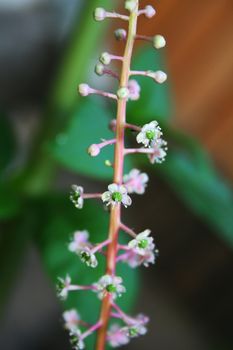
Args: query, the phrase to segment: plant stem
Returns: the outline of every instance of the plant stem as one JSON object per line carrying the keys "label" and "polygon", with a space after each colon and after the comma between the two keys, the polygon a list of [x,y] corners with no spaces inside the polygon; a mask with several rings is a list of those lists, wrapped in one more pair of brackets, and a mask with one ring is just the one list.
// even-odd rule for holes
{"label": "plant stem", "polygon": [[[121,184],[123,180],[124,158],[124,137],[126,118],[126,99],[118,99],[117,108],[116,141],[114,163],[114,183]],[[107,263],[106,274],[115,275],[116,259],[118,248],[118,237],[121,221],[121,206],[119,204],[111,207],[109,231],[109,236],[110,242],[107,253]],[[137,21],[138,3],[136,9],[130,14],[129,23],[128,36],[124,54],[121,74],[120,83],[120,88],[128,86],[130,71],[131,61],[135,37],[137,30]],[[106,341],[107,329],[111,312],[112,305],[111,302],[111,296],[108,295],[103,299],[100,317],[101,326],[98,332],[96,350],[104,350],[106,347]]]}

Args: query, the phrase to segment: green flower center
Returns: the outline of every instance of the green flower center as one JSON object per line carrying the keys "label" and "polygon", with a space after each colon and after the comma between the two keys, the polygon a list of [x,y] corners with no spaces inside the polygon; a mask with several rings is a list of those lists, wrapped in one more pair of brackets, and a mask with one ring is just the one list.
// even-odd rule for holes
{"label": "green flower center", "polygon": [[155,137],[155,132],[151,130],[150,130],[146,132],[146,136],[148,140],[152,141]]}
{"label": "green flower center", "polygon": [[61,292],[65,287],[65,286],[64,282],[60,281],[58,281],[56,286],[57,290],[57,292]]}
{"label": "green flower center", "polygon": [[140,240],[140,242],[138,243],[138,247],[143,249],[147,248],[148,244],[148,240],[144,239]]}
{"label": "green flower center", "polygon": [[114,192],[112,195],[112,200],[116,202],[121,202],[122,200],[122,194],[119,192]]}
{"label": "green flower center", "polygon": [[116,286],[112,284],[110,284],[106,286],[106,288],[107,292],[112,293],[116,292]]}
{"label": "green flower center", "polygon": [[81,252],[81,259],[85,262],[89,262],[90,259],[90,255],[86,252]]}
{"label": "green flower center", "polygon": [[77,202],[80,197],[80,193],[78,192],[73,192],[72,191],[71,196],[72,201]]}
{"label": "green flower center", "polygon": [[132,327],[129,329],[129,335],[130,337],[134,337],[137,336],[138,333],[136,328]]}

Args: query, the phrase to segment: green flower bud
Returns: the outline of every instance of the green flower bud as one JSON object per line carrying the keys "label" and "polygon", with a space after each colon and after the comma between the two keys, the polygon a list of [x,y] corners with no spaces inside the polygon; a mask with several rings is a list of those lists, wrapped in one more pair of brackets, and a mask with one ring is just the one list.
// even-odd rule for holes
{"label": "green flower bud", "polygon": [[120,88],[117,92],[117,95],[119,99],[127,99],[129,96],[129,92],[128,88],[124,87]]}

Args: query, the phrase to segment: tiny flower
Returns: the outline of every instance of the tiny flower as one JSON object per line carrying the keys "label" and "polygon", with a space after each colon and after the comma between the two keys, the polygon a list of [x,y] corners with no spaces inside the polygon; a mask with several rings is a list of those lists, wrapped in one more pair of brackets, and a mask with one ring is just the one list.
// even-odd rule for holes
{"label": "tiny flower", "polygon": [[125,3],[125,9],[129,11],[129,12],[133,12],[136,8],[137,4],[137,1],[135,0],[127,0]]}
{"label": "tiny flower", "polygon": [[139,99],[140,98],[140,94],[141,88],[137,81],[135,80],[129,80],[128,86],[129,94],[129,99],[133,101],[135,101]]}
{"label": "tiny flower", "polygon": [[165,38],[161,35],[155,35],[153,38],[153,45],[156,49],[160,49],[166,46],[166,42]]}
{"label": "tiny flower", "polygon": [[63,317],[65,324],[65,328],[70,331],[77,330],[77,328],[79,324],[80,320],[80,316],[79,315],[75,309],[71,309],[71,310],[66,311],[63,313]]}
{"label": "tiny flower", "polygon": [[59,278],[58,277],[57,290],[57,296],[62,300],[66,300],[69,292],[69,290],[71,283],[71,279],[69,275],[67,275],[65,279]]}
{"label": "tiny flower", "polygon": [[129,174],[124,176],[123,181],[124,179],[124,185],[129,193],[144,194],[147,183],[149,179],[148,175],[146,173],[142,173],[137,169],[132,169]]}
{"label": "tiny flower", "polygon": [[114,34],[116,39],[119,41],[124,40],[127,38],[127,33],[125,29],[120,28],[116,30],[115,30]]}
{"label": "tiny flower", "polygon": [[147,328],[142,324],[135,324],[135,325],[127,327],[124,327],[126,333],[128,337],[133,338],[137,337],[141,335],[145,335],[147,332]]}
{"label": "tiny flower", "polygon": [[143,266],[148,267],[150,263],[151,264],[154,264],[158,255],[158,250],[150,249],[145,249],[144,251],[144,255],[139,255],[135,249],[132,249],[128,251],[127,254],[124,254],[124,259],[120,260],[126,263],[132,268],[136,268],[143,265]]}
{"label": "tiny flower", "polygon": [[147,18],[151,18],[156,14],[156,10],[152,7],[154,6],[148,5],[147,5],[144,10],[145,15]]}
{"label": "tiny flower", "polygon": [[70,333],[70,341],[71,345],[74,350],[81,350],[85,348],[85,345],[82,339],[82,335],[80,330],[78,329],[74,330],[73,329]]}
{"label": "tiny flower", "polygon": [[124,330],[122,330],[122,326],[121,328],[118,324],[113,324],[109,329],[107,338],[110,346],[115,347],[113,348],[128,344],[129,342],[129,338]]}
{"label": "tiny flower", "polygon": [[112,119],[109,124],[109,129],[113,131],[114,132],[116,132],[117,124],[117,123],[116,119]]}
{"label": "tiny flower", "polygon": [[101,63],[97,63],[95,67],[95,73],[100,76],[104,75],[105,69],[104,65]]}
{"label": "tiny flower", "polygon": [[71,202],[75,205],[76,208],[81,209],[83,208],[83,203],[84,201],[82,196],[84,191],[83,187],[75,185],[72,185],[71,187],[70,198]]}
{"label": "tiny flower", "polygon": [[109,53],[105,52],[103,53],[102,53],[99,59],[102,64],[105,65],[109,65],[111,62],[111,55]]}
{"label": "tiny flower", "polygon": [[122,278],[117,276],[105,275],[104,276],[100,278],[100,279],[95,285],[96,289],[98,293],[99,298],[102,299],[108,294],[111,294],[113,299],[115,299],[118,295],[119,297],[123,294],[121,293],[125,293],[126,291],[125,287],[122,284]]}
{"label": "tiny flower", "polygon": [[104,203],[105,201],[107,205],[111,205],[109,204],[115,205],[119,203],[122,203],[126,208],[132,204],[132,200],[131,199],[128,195],[127,193],[127,189],[122,185],[112,184],[108,186],[108,191],[107,191],[102,194],[102,199]]}
{"label": "tiny flower", "polygon": [[167,142],[161,139],[156,143],[154,144],[153,149],[153,153],[152,153],[148,155],[149,159],[152,164],[157,163],[161,163],[164,161],[167,154]]}
{"label": "tiny flower", "polygon": [[127,99],[129,98],[130,92],[128,88],[127,87],[123,87],[121,88],[117,91],[117,95],[119,99]]}
{"label": "tiny flower", "polygon": [[151,232],[152,231],[148,230],[148,229],[138,234],[136,238],[132,240],[128,243],[129,248],[134,249],[137,254],[142,255],[144,255],[146,250],[150,250],[154,248],[154,244],[153,242],[154,238],[149,236]]}
{"label": "tiny flower", "polygon": [[79,94],[84,97],[88,96],[90,92],[90,88],[88,84],[83,84],[85,83],[79,85]]}
{"label": "tiny flower", "polygon": [[68,247],[69,251],[74,252],[77,254],[79,254],[81,250],[89,244],[88,240],[89,236],[89,235],[88,231],[84,230],[85,231],[76,231],[74,234],[73,239],[70,243]]}
{"label": "tiny flower", "polygon": [[137,136],[137,142],[140,143],[144,144],[145,147],[152,147],[160,138],[162,134],[161,129],[158,125],[157,121],[153,121],[148,124],[145,124]]}
{"label": "tiny flower", "polygon": [[97,21],[103,21],[106,17],[106,13],[105,9],[101,8],[96,8],[94,12],[94,19]]}
{"label": "tiny flower", "polygon": [[91,251],[87,246],[84,250],[80,251],[80,254],[79,254],[81,261],[87,265],[88,266],[93,268],[97,267],[98,263],[98,262],[95,255]]}
{"label": "tiny flower", "polygon": [[88,154],[93,157],[95,157],[99,155],[100,151],[100,147],[96,144],[92,144],[88,149]]}

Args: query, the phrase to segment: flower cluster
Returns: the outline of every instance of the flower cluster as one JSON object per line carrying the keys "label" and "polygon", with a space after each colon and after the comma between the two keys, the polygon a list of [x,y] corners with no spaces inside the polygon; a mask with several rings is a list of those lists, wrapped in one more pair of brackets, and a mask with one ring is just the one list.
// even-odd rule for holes
{"label": "flower cluster", "polygon": [[[121,207],[129,207],[132,203],[131,195],[144,195],[149,179],[148,175],[138,169],[131,169],[127,175],[123,173],[125,156],[136,154],[145,154],[151,163],[160,163],[164,161],[167,153],[167,143],[162,139],[163,134],[158,122],[154,120],[142,126],[127,123],[125,110],[128,100],[134,101],[139,99],[141,90],[139,83],[133,77],[138,75],[148,77],[160,84],[166,81],[167,75],[162,71],[130,71],[133,44],[135,40],[144,40],[151,43],[156,50],[165,47],[166,41],[162,35],[157,35],[150,37],[139,35],[136,30],[138,17],[142,15],[151,19],[156,13],[155,9],[148,4],[145,8],[139,9],[139,0],[125,0],[125,7],[127,15],[108,11],[102,8],[97,8],[94,13],[94,19],[99,22],[109,18],[116,18],[130,23],[128,30],[119,28],[115,32],[116,39],[126,42],[124,56],[118,56],[105,51],[101,54],[95,69],[97,76],[108,75],[118,80],[119,86],[116,92],[108,92],[92,88],[87,83],[80,84],[78,90],[81,96],[87,96],[93,93],[117,101],[117,119],[110,122],[110,128],[114,134],[114,138],[107,140],[103,139],[98,143],[91,144],[88,149],[88,154],[92,157],[97,157],[104,147],[115,145],[115,152],[114,161],[106,160],[106,165],[113,167],[114,174],[112,182],[108,185],[106,190],[100,193],[86,193],[82,186],[72,185],[70,196],[71,201],[77,209],[83,209],[86,199],[99,199],[105,207],[109,209],[110,215],[108,236],[104,241],[94,244],[90,242],[90,233],[86,230],[79,230],[74,232],[68,246],[68,250],[79,257],[80,261],[89,268],[98,268],[98,254],[106,257],[106,272],[97,281],[87,285],[73,284],[69,275],[64,279],[58,278],[57,293],[62,300],[68,298],[70,292],[89,290],[94,293],[101,302],[101,313],[95,324],[91,325],[81,320],[79,313],[74,308],[63,313],[65,328],[69,331],[72,348],[77,350],[85,348],[85,339],[94,332],[98,333],[96,350],[104,350],[106,341],[113,347],[118,347],[126,344],[133,338],[146,334],[149,318],[141,314],[134,317],[127,315],[115,301],[126,293],[126,287],[121,276],[116,276],[116,263],[126,263],[132,268],[154,264],[159,253],[150,230],[146,229],[141,232],[136,232],[122,222],[121,213]],[[127,128],[136,132],[135,142],[141,146],[137,148],[126,148],[124,139]],[[110,67],[111,63],[116,60],[123,64],[120,73],[113,72]],[[121,231],[128,235],[126,244],[120,244],[118,238]],[[120,320],[120,324],[114,323],[109,328],[109,320],[114,319]]]}

